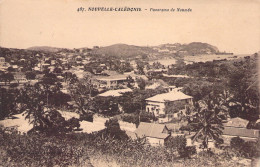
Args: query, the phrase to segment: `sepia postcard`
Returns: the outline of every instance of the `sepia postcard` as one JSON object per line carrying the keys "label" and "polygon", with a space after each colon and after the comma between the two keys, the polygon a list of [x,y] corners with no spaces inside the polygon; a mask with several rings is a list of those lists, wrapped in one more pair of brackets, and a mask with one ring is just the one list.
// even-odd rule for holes
{"label": "sepia postcard", "polygon": [[172,166],[187,167],[191,166],[200,167],[260,167],[260,121],[258,67],[260,48],[260,0],[199,0],[195,1],[189,0],[51,0],[0,0],[0,166],[42,166],[131,167],[158,167]]}

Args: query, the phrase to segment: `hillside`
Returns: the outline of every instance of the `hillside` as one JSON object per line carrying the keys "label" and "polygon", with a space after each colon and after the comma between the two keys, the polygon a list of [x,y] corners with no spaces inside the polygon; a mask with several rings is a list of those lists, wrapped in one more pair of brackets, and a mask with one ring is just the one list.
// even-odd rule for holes
{"label": "hillside", "polygon": [[178,54],[192,55],[201,54],[214,54],[219,52],[218,48],[209,44],[205,43],[197,42],[191,42],[193,43],[185,44],[176,43],[174,44],[163,44],[156,47],[164,50],[166,49],[170,51],[174,52]]}
{"label": "hillside", "polygon": [[[108,46],[102,47],[95,47],[91,50],[92,49],[87,49],[87,51],[92,53],[93,54],[98,55],[113,56],[121,58],[143,58],[147,57],[151,59],[155,59],[159,57],[169,57],[191,55],[215,54],[219,52],[218,48],[207,43],[195,42],[191,42],[193,43],[185,44],[176,43],[174,44],[164,44],[156,46],[139,46],[123,44],[116,44]],[[45,46],[34,46],[36,47],[31,47],[26,50],[30,50],[47,52],[51,52],[55,53],[56,52],[63,51],[67,52],[62,48],[60,48]],[[78,48],[84,51],[82,52],[87,52],[83,48]]]}
{"label": "hillside", "polygon": [[180,55],[188,55],[209,54],[214,54],[219,52],[218,48],[209,44],[205,43],[197,42],[192,42],[194,43],[186,44],[182,44],[178,43],[172,44],[164,44],[157,46],[148,46],[146,47],[138,46],[123,44],[117,44],[96,49],[93,50],[93,53],[97,54],[113,56],[124,58],[132,58],[138,56],[146,56],[150,58],[155,57],[162,56],[166,57],[164,56],[172,57]]}
{"label": "hillside", "polygon": [[191,43],[187,45],[183,45],[183,49],[180,50],[182,51],[186,51],[190,54],[214,54],[218,52],[219,52],[218,48],[209,44],[205,43],[198,42],[195,42]]}
{"label": "hillside", "polygon": [[63,49],[61,48],[54,47],[44,46],[34,46],[26,49],[29,50],[39,51],[48,52],[57,52]]}
{"label": "hillside", "polygon": [[123,44],[116,44],[114,45],[103,47],[96,49],[93,50],[93,53],[98,54],[103,54],[107,56],[114,56],[124,58],[129,58],[133,57],[140,56],[148,55],[154,52],[155,52],[152,48],[148,47],[144,47],[131,45]]}

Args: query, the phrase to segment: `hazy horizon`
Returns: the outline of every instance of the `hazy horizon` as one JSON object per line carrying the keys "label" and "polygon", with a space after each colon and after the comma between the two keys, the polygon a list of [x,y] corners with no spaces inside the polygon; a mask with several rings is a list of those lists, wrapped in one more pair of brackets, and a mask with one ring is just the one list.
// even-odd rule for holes
{"label": "hazy horizon", "polygon": [[[39,46],[46,46],[71,49],[76,48],[99,46],[107,46],[120,43],[139,46],[155,46],[169,43],[173,44],[176,43],[187,44],[193,42],[198,42],[207,43],[216,47],[221,51],[232,52],[236,54],[253,53],[260,51],[260,21],[259,4],[257,0],[239,1],[232,0],[227,2],[223,0],[209,1],[203,0],[199,0],[195,2],[189,0],[179,1],[171,1],[167,0],[163,2],[155,0],[147,4],[148,0],[141,1],[133,0],[113,1],[79,0],[58,0],[54,1],[48,0],[26,0],[22,1],[16,0],[2,0],[0,3],[0,47],[25,49],[30,47]],[[77,12],[78,7],[135,7],[142,8],[142,12]],[[165,8],[189,8],[193,10],[189,13],[149,12],[150,8],[164,9]]]}
{"label": "hazy horizon", "polygon": [[[30,50],[31,48],[40,47],[48,47],[52,48],[67,49],[75,49],[88,48],[93,49],[94,46],[89,46],[83,47],[73,48],[63,47],[49,46],[43,45],[45,46],[33,46],[26,48],[20,48],[6,47],[0,46],[0,47],[14,49],[28,49]],[[119,44],[125,45],[129,45],[131,46],[132,44],[130,45],[131,44],[120,43],[116,43],[114,44],[105,46],[95,45],[96,46],[102,47],[106,47],[114,45],[121,45]],[[162,45],[164,44],[160,44],[158,45],[148,45],[144,46],[140,45],[134,45],[132,46],[144,47],[155,47],[161,45]],[[253,54],[257,52],[260,52],[258,51],[254,52],[244,53],[234,53],[236,55],[248,55]],[[219,50],[219,52],[233,53],[234,52],[228,52],[224,50]],[[174,44],[172,43],[163,43],[166,44]],[[179,43],[182,44],[189,44],[187,43]],[[197,40],[196,42],[198,42]],[[202,43],[204,43],[203,41]]]}

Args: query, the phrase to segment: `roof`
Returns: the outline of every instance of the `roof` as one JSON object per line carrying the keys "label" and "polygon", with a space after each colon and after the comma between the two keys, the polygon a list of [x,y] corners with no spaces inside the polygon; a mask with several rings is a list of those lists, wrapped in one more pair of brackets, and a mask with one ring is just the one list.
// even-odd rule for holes
{"label": "roof", "polygon": [[126,75],[122,75],[118,74],[119,75],[115,75],[104,77],[98,77],[95,79],[100,80],[106,81],[109,80],[126,80],[127,76]]}
{"label": "roof", "polygon": [[260,137],[259,130],[251,129],[242,128],[230,127],[224,127],[223,134],[223,135],[236,136],[243,137],[254,138],[258,138]]}
{"label": "roof", "polygon": [[122,96],[122,93],[128,92],[132,92],[133,91],[129,88],[125,89],[111,90],[107,91],[101,94],[98,95],[101,96],[106,97],[109,96]]}
{"label": "roof", "polygon": [[246,128],[248,124],[249,121],[238,117],[230,119],[227,123],[224,123],[224,126],[233,127],[242,128]]}
{"label": "roof", "polygon": [[128,136],[129,137],[134,140],[137,139],[136,133],[129,131],[125,130],[125,131]]}
{"label": "roof", "polygon": [[179,91],[176,92],[172,91],[174,92],[170,92],[156,95],[152,97],[145,99],[148,101],[164,102],[169,101],[175,101],[179,100],[190,99],[194,97],[186,95],[185,94]]}
{"label": "roof", "polygon": [[192,78],[190,76],[184,75],[173,75],[163,74],[164,77],[168,77],[177,78]]}
{"label": "roof", "polygon": [[185,126],[189,123],[185,122],[180,122],[178,123],[169,123],[165,124],[167,128],[167,129],[173,131],[171,130],[175,131],[178,130],[183,126]]}
{"label": "roof", "polygon": [[141,122],[138,127],[135,131],[135,133],[136,133],[138,137],[148,137],[164,139],[170,135],[166,133],[163,133],[164,128],[168,128],[164,126],[166,125],[161,124],[151,123],[149,123]]}

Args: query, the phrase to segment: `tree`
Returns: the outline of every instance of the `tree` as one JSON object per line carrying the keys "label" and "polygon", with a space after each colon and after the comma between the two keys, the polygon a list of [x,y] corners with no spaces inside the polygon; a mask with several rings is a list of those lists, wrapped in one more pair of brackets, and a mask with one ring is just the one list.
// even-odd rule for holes
{"label": "tree", "polygon": [[36,75],[35,72],[27,72],[26,75],[26,79],[31,80],[35,79]]}
{"label": "tree", "polygon": [[137,63],[137,66],[138,74],[143,75],[145,75],[144,68],[144,62],[139,61],[135,62]]}
{"label": "tree", "polygon": [[76,105],[77,105],[77,111],[81,114],[87,114],[90,110],[94,110],[93,105],[94,107],[94,95],[96,95],[97,91],[93,86],[91,82],[90,77],[86,76],[82,81],[79,81],[74,84],[70,84],[69,87],[70,97],[71,95],[72,100],[74,100]]}
{"label": "tree", "polygon": [[9,89],[9,90],[4,88],[0,88],[0,120],[6,118],[6,117],[11,115],[15,113],[16,113],[16,109],[17,95],[18,94],[17,90],[15,90]]}
{"label": "tree", "polygon": [[178,152],[180,156],[181,157],[186,158],[190,158],[190,156],[196,153],[196,148],[193,146],[186,146],[187,144],[187,138],[186,140],[185,136],[178,136],[174,137],[170,136],[165,142],[165,146],[173,153],[173,152],[178,151]]}
{"label": "tree", "polygon": [[14,72],[16,70],[12,67],[8,67],[7,71],[10,72]]}
{"label": "tree", "polygon": [[58,73],[61,74],[62,73],[62,69],[57,67],[55,67],[53,71],[54,73]]}
{"label": "tree", "polygon": [[4,81],[6,86],[7,82],[9,82],[9,85],[12,80],[14,80],[14,75],[11,73],[5,73],[0,76],[2,82],[3,81]]}
{"label": "tree", "polygon": [[259,91],[257,81],[258,76],[257,69],[256,58],[252,59],[249,57],[250,58],[245,58],[245,60],[237,62],[234,62],[234,66],[236,67],[234,71],[230,76],[228,83],[228,87],[230,91],[234,96],[233,97],[233,101],[236,102],[236,106],[233,107],[237,109],[237,111],[232,113],[235,115],[236,114],[240,117],[248,120],[251,121],[257,120],[259,117]]}
{"label": "tree", "polygon": [[108,116],[113,116],[119,114],[119,109],[117,99],[117,97],[106,97],[98,96],[93,99],[94,100],[95,108],[96,112],[102,113],[103,115]]}
{"label": "tree", "polygon": [[65,133],[71,131],[76,127],[78,127],[78,124],[74,122],[76,121],[74,120],[70,120],[66,121],[57,110],[52,107],[47,106],[47,103],[44,97],[46,96],[46,90],[38,84],[34,85],[36,86],[29,85],[25,85],[25,87],[24,88],[20,90],[20,93],[17,101],[22,104],[21,111],[25,111],[25,118],[29,120],[32,125],[33,123],[33,130],[31,131],[37,131],[42,133],[53,134],[51,135],[56,134]]}
{"label": "tree", "polygon": [[134,79],[130,76],[127,76],[126,80],[127,82],[127,87],[132,88],[134,83]]}
{"label": "tree", "polygon": [[181,110],[184,110],[186,105],[186,102],[184,101],[174,101],[176,102],[168,103],[165,108],[165,110],[164,108],[166,114],[170,114],[177,113]]}
{"label": "tree", "polygon": [[210,98],[207,100],[200,101],[195,103],[195,109],[194,113],[197,113],[194,118],[192,123],[190,123],[196,131],[195,135],[192,138],[193,143],[195,140],[200,139],[203,141],[202,143],[204,147],[208,149],[208,143],[209,139],[215,140],[217,143],[222,142],[221,136],[223,128],[222,120],[219,114],[220,110],[220,108],[214,104],[214,103]]}
{"label": "tree", "polygon": [[154,115],[153,113],[149,113],[145,111],[141,111],[139,114],[140,120],[140,122],[150,122],[158,120],[157,119]]}
{"label": "tree", "polygon": [[144,90],[146,85],[146,83],[144,79],[140,77],[141,78],[136,78],[136,83],[137,81],[138,87],[142,90]]}
{"label": "tree", "polygon": [[186,147],[187,141],[185,137],[184,136],[180,136],[172,137],[172,136],[168,138],[165,143],[165,146],[171,150],[172,151],[176,151],[180,149],[184,149]]}
{"label": "tree", "polygon": [[125,132],[126,131],[122,131],[120,128],[120,126],[117,119],[109,119],[109,120],[105,122],[106,129],[104,131],[104,135],[108,137],[111,137],[118,140],[125,140],[129,139],[129,138]]}

